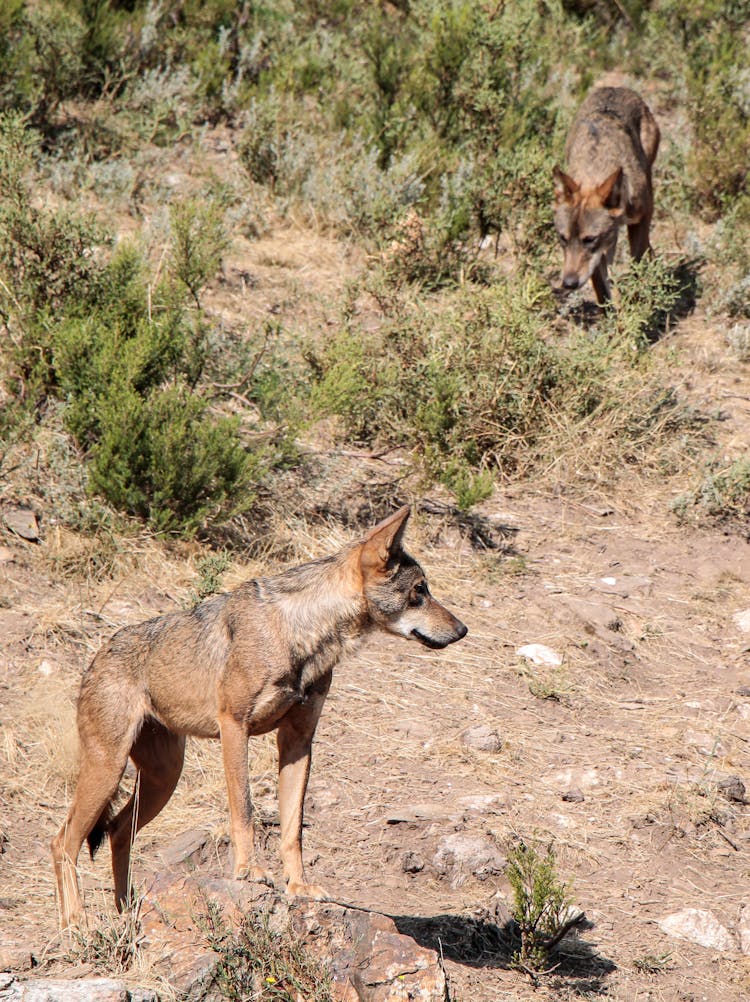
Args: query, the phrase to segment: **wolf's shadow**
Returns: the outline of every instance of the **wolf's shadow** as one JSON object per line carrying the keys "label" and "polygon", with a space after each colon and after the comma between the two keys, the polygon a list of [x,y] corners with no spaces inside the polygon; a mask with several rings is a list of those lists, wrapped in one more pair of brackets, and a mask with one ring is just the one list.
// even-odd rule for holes
{"label": "wolf's shadow", "polygon": [[[511,920],[502,924],[493,923],[489,917],[483,918],[451,914],[432,916],[391,916],[399,932],[412,938],[421,946],[434,950],[443,958],[474,968],[509,969],[513,967],[513,957],[520,946],[520,938],[517,925]],[[591,994],[607,994],[606,978],[617,968],[614,963],[597,952],[593,945],[574,934],[568,934],[552,952],[550,958],[553,982]],[[583,928],[593,928],[593,923],[585,922]]]}

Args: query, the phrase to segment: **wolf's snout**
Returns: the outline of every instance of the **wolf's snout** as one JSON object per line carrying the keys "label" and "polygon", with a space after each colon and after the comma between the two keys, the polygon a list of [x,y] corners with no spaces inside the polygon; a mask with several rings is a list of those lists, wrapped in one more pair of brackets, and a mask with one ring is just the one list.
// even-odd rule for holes
{"label": "wolf's snout", "polygon": [[579,288],[580,282],[578,276],[574,274],[565,274],[562,283],[564,288],[568,290],[574,290]]}
{"label": "wolf's snout", "polygon": [[464,638],[468,633],[468,629],[465,624],[460,622],[457,624],[456,633],[457,633],[456,640],[460,640]]}

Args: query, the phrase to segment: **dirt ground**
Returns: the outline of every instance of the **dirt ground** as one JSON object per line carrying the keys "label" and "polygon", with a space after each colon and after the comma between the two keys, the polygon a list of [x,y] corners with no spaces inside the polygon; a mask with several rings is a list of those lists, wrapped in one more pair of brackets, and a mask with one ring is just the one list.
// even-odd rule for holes
{"label": "dirt ground", "polygon": [[[739,941],[742,905],[750,904],[750,808],[718,785],[732,775],[750,783],[750,612],[750,548],[745,535],[678,525],[669,505],[685,485],[641,480],[635,467],[615,485],[561,494],[542,481],[499,490],[477,510],[502,544],[494,551],[474,546],[449,518],[417,508],[406,544],[423,562],[434,592],[469,625],[468,638],[440,653],[379,636],[337,671],[315,744],[304,844],[312,878],[340,901],[386,912],[422,944],[442,949],[454,999],[469,1002],[557,998],[732,1002],[750,998],[750,958],[738,949],[716,950],[666,935],[657,922],[687,907],[709,911]],[[4,942],[29,947],[42,973],[86,970],[58,933],[48,844],[64,816],[75,769],[74,698],[83,665],[115,628],[185,605],[198,578],[199,547],[160,544],[144,536],[123,545],[102,574],[89,541],[56,524],[54,508],[36,503],[42,517],[40,542],[28,542],[0,527],[0,934]],[[324,323],[333,297],[365,261],[357,250],[289,222],[252,242],[236,244],[211,298],[212,309],[258,318],[271,309],[289,324]],[[493,932],[512,897],[501,860],[516,837],[555,849],[558,872],[589,921],[578,937],[563,944],[557,969],[534,985],[511,965]],[[723,417],[711,427],[719,448],[731,460],[744,450],[750,431],[749,367],[730,355],[720,329],[698,309],[652,350],[676,353],[680,390],[692,404]],[[176,836],[206,826],[216,841],[215,868],[226,869],[227,811],[218,744],[192,741],[183,778],[172,802],[136,842],[134,877],[145,885]],[[373,460],[321,448],[308,493],[318,491],[318,513],[362,484],[393,480],[399,456]],[[275,530],[299,560],[332,551],[357,533],[334,519],[286,511]],[[278,873],[273,742],[256,740],[250,766],[269,864]],[[111,913],[107,851],[81,866],[91,912]],[[447,850],[459,834],[488,850],[484,866],[461,865]],[[223,578],[223,588],[276,566],[270,559],[246,564],[236,558]],[[559,666],[534,666],[515,652],[530,643],[544,644],[563,658]],[[481,725],[498,734],[495,751],[478,751],[463,740],[466,730]],[[2,502],[33,500],[12,476],[2,484]]]}

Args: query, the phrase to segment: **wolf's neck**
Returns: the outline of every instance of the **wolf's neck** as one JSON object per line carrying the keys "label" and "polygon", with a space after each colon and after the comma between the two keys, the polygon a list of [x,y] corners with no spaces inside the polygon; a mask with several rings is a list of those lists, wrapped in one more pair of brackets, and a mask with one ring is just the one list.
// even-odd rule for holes
{"label": "wolf's neck", "polygon": [[369,629],[369,619],[360,583],[352,579],[345,563],[329,559],[305,565],[272,579],[263,582],[280,618],[280,624],[288,646],[291,668],[300,674],[301,687],[305,688],[331,670],[345,655],[353,650]]}

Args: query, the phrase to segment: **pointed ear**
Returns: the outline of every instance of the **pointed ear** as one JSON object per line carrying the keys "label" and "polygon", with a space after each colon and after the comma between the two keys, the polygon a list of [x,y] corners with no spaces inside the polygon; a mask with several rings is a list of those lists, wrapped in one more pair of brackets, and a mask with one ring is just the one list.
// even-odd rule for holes
{"label": "pointed ear", "polygon": [[622,172],[622,167],[618,167],[615,171],[600,184],[596,189],[597,196],[600,198],[602,205],[606,208],[614,209],[619,207],[620,201]]}
{"label": "pointed ear", "polygon": [[360,561],[363,570],[379,570],[384,573],[391,556],[401,550],[401,542],[410,513],[410,507],[406,505],[379,523],[367,533],[362,542]]}
{"label": "pointed ear", "polygon": [[568,175],[563,172],[559,167],[555,166],[553,170],[553,175],[555,182],[555,196],[558,203],[572,200],[575,195],[580,189],[580,185],[576,182]]}

